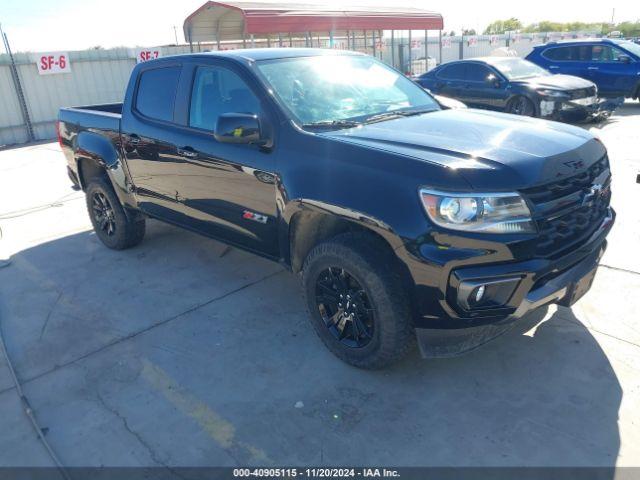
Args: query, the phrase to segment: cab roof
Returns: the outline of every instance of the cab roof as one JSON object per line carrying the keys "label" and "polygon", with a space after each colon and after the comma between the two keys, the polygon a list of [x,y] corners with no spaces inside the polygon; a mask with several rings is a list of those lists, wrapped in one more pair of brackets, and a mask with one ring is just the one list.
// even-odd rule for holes
{"label": "cab roof", "polygon": [[575,38],[577,39],[552,40],[544,44],[535,46],[534,48],[539,48],[551,45],[569,45],[573,44],[594,43],[604,43],[615,44],[620,43],[620,39],[600,38]]}
{"label": "cab roof", "polygon": [[221,51],[215,51],[190,54],[186,54],[197,56],[201,55],[240,59],[254,61],[301,57],[320,56],[360,56],[365,54],[357,52],[351,51],[311,48],[257,48],[255,49],[241,49]]}

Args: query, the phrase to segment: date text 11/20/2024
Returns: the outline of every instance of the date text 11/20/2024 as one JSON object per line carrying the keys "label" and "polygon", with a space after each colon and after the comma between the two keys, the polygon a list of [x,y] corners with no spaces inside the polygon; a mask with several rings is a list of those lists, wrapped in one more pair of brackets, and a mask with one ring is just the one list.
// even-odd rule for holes
{"label": "date text 11/20/2024", "polygon": [[400,474],[397,470],[382,468],[301,468],[258,468],[252,469],[247,468],[243,469],[233,469],[233,477],[238,478],[246,477],[279,478],[294,478],[298,477],[305,478],[355,478],[359,477],[366,478],[399,478]]}

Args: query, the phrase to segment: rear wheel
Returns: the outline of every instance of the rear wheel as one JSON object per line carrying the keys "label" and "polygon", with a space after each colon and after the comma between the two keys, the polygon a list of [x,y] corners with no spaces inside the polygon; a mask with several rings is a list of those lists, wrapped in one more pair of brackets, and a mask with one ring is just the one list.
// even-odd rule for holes
{"label": "rear wheel", "polygon": [[325,345],[337,356],[344,361],[360,368],[375,369],[386,367],[403,357],[411,347],[414,337],[407,295],[402,287],[401,279],[393,265],[393,257],[387,254],[377,240],[371,238],[367,235],[348,233],[336,237],[315,247],[305,259],[302,278],[306,302],[314,329]]}
{"label": "rear wheel", "polygon": [[88,213],[97,236],[110,249],[120,250],[132,247],[142,242],[145,232],[145,218],[131,218],[127,216],[111,185],[103,178],[97,178],[92,180],[85,190]]}
{"label": "rear wheel", "polygon": [[535,116],[535,108],[533,103],[527,98],[523,96],[518,96],[509,102],[509,104],[507,108],[507,112],[512,114],[524,116]]}

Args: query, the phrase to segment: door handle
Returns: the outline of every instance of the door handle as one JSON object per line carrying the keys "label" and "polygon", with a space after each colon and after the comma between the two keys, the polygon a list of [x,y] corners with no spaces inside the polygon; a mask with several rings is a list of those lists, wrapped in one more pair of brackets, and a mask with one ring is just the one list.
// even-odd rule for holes
{"label": "door handle", "polygon": [[549,69],[558,69],[559,67],[560,66],[551,65],[553,66],[549,66]]}
{"label": "door handle", "polygon": [[195,151],[192,147],[186,146],[187,147],[177,148],[177,151],[178,155],[188,158],[194,158],[198,157],[198,152]]}
{"label": "door handle", "polygon": [[587,67],[588,70],[599,70],[599,67],[589,66],[591,67]]}
{"label": "door handle", "polygon": [[141,140],[139,136],[135,134],[131,134],[130,136],[129,134],[129,143],[135,145],[139,144]]}

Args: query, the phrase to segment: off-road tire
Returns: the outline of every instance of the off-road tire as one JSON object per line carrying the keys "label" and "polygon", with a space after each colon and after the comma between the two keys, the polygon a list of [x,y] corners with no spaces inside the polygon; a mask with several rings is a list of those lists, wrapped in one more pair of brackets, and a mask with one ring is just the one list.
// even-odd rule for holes
{"label": "off-road tire", "polygon": [[[137,245],[143,240],[145,233],[145,218],[140,216],[128,217],[108,180],[104,178],[94,178],[85,189],[87,208],[96,235],[106,247],[116,250],[123,250]],[[113,213],[112,218],[114,227],[114,231],[110,234],[103,228],[94,208],[94,199],[100,198],[100,194],[107,201]]]}
{"label": "off-road tire", "polygon": [[[415,343],[415,335],[412,323],[408,297],[392,255],[381,242],[370,235],[358,233],[346,233],[337,236],[314,247],[305,259],[302,272],[302,281],[305,300],[314,329],[328,349],[345,362],[360,368],[369,369],[380,369],[388,366],[404,357]],[[316,283],[319,277],[328,268],[343,269],[353,277],[364,290],[373,309],[374,329],[369,343],[362,347],[348,347],[341,343],[330,331],[323,319],[316,301]]]}

